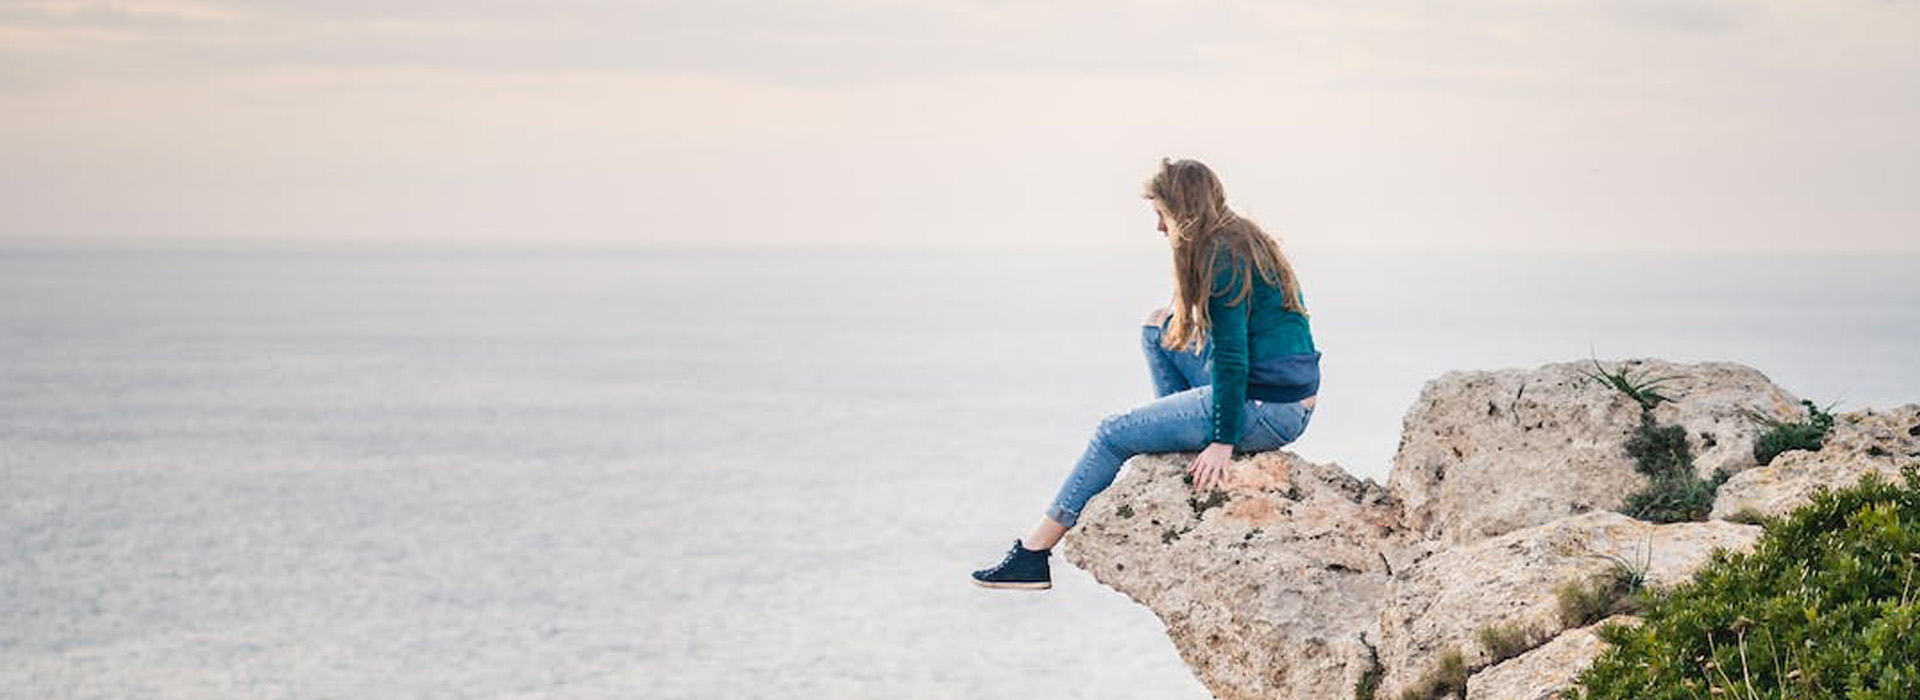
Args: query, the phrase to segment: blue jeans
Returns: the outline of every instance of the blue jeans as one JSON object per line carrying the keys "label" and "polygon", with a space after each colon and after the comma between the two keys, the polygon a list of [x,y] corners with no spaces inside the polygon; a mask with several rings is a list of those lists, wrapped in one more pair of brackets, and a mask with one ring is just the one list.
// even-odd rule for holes
{"label": "blue jeans", "polygon": [[[1157,399],[1123,413],[1108,415],[1100,423],[1088,445],[1046,512],[1046,516],[1066,527],[1074,526],[1086,502],[1110,485],[1127,459],[1137,454],[1200,451],[1211,441],[1211,345],[1205,345],[1196,353],[1161,348],[1161,327],[1143,325],[1141,341]],[[1239,454],[1277,449],[1300,438],[1310,420],[1313,411],[1297,402],[1281,404],[1249,399],[1244,408],[1242,437],[1235,447]]]}

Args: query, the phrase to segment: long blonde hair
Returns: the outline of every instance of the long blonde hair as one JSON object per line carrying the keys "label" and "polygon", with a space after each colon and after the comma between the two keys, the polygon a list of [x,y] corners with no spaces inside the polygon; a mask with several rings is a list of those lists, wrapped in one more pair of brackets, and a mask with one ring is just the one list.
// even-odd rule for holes
{"label": "long blonde hair", "polygon": [[1171,349],[1195,349],[1211,330],[1208,306],[1214,275],[1214,255],[1224,251],[1230,255],[1232,293],[1229,304],[1248,303],[1252,290],[1251,272],[1257,272],[1266,283],[1280,287],[1286,309],[1306,316],[1307,312],[1299,300],[1299,282],[1277,241],[1253,221],[1238,216],[1226,206],[1222,183],[1210,168],[1195,160],[1172,161],[1162,158],[1158,172],[1146,183],[1144,198],[1151,200],[1165,218],[1172,254],[1176,299],[1161,346]]}

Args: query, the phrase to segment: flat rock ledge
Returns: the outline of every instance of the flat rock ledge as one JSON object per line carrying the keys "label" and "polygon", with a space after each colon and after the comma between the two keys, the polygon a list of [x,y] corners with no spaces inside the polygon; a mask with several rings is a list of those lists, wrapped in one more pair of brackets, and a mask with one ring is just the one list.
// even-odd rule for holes
{"label": "flat rock ledge", "polygon": [[1867,410],[1836,415],[1833,428],[1819,451],[1794,450],[1779,454],[1766,466],[1743,471],[1721,486],[1710,517],[1725,519],[1748,513],[1764,516],[1782,515],[1810,501],[1813,492],[1826,487],[1851,485],[1870,472],[1897,481],[1903,466],[1920,464],[1920,404],[1908,404],[1888,410]]}
{"label": "flat rock ledge", "polygon": [[[1193,453],[1135,456],[1114,484],[1091,501],[1061,547],[1067,560],[1156,613],[1182,658],[1214,696],[1223,700],[1352,699],[1362,678],[1378,678],[1377,698],[1392,698],[1417,681],[1444,649],[1457,648],[1474,671],[1467,683],[1471,700],[1551,698],[1600,652],[1592,626],[1568,630],[1559,622],[1554,591],[1562,582],[1601,574],[1621,561],[1645,567],[1654,586],[1684,581],[1717,550],[1750,548],[1761,528],[1726,520],[1737,515],[1783,513],[1821,488],[1850,484],[1868,470],[1894,476],[1904,464],[1920,463],[1920,405],[1842,414],[1822,450],[1784,453],[1763,468],[1752,457],[1761,429],[1742,414],[1749,410],[1791,421],[1805,418],[1796,398],[1751,368],[1723,362],[1689,364],[1637,358],[1602,365],[1638,376],[1669,376],[1655,420],[1684,427],[1702,477],[1722,468],[1731,473],[1708,522],[1655,525],[1614,513],[1627,494],[1645,485],[1623,447],[1639,419],[1639,405],[1587,376],[1592,361],[1547,364],[1536,368],[1448,373],[1428,383],[1406,417],[1386,487],[1284,450],[1234,458],[1223,489],[1199,495],[1183,477]],[[1552,641],[1497,665],[1477,641],[1478,629],[1497,624],[1530,625]]]}

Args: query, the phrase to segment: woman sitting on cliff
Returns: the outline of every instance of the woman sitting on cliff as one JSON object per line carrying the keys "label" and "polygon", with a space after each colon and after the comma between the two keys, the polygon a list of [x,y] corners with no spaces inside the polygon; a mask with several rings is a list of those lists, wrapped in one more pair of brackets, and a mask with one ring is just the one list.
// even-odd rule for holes
{"label": "woman sitting on cliff", "polygon": [[994,567],[972,573],[975,583],[989,588],[1050,589],[1049,556],[1089,500],[1112,483],[1125,460],[1140,453],[1199,452],[1188,467],[1196,491],[1219,487],[1231,454],[1273,450],[1299,439],[1311,417],[1320,380],[1319,364],[1298,279],[1275,240],[1254,223],[1228,210],[1220,181],[1208,167],[1194,160],[1163,161],[1158,172],[1147,182],[1145,195],[1159,216],[1158,228],[1170,241],[1176,289],[1175,304],[1151,313],[1142,328],[1143,346],[1157,399],[1122,414],[1106,416],[1039,524]]}

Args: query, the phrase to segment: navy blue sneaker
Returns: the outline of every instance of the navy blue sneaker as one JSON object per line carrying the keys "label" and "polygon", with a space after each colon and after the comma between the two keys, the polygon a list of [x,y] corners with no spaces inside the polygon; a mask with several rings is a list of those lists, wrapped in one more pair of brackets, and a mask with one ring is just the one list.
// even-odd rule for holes
{"label": "navy blue sneaker", "polygon": [[1049,560],[1051,550],[1027,550],[1017,538],[1011,549],[1000,563],[994,567],[973,572],[972,579],[979,586],[990,588],[1038,590],[1051,588]]}

